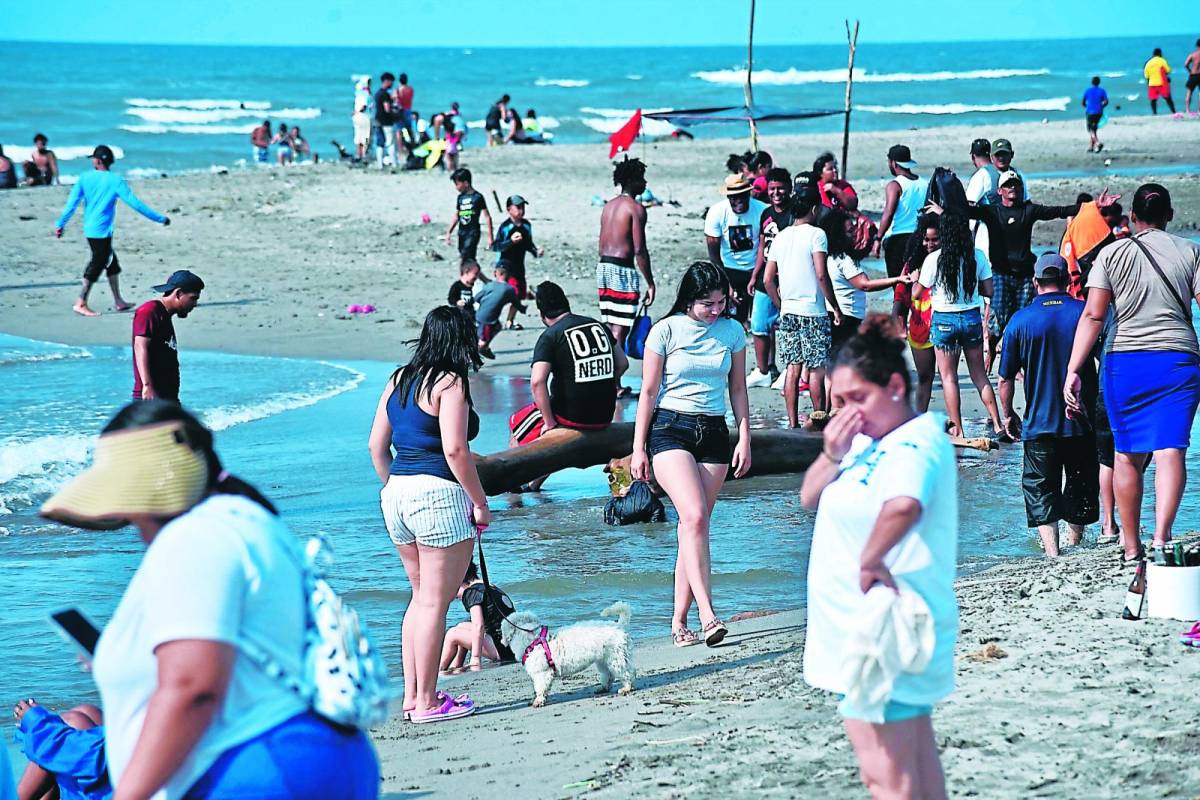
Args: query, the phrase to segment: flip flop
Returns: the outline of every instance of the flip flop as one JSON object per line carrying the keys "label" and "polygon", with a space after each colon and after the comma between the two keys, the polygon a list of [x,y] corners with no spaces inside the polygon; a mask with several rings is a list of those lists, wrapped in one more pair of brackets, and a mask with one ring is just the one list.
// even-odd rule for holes
{"label": "flip flop", "polygon": [[728,633],[728,629],[719,618],[715,618],[702,627],[702,632],[705,636],[704,641],[707,647],[714,647],[721,643]]}
{"label": "flip flop", "polygon": [[672,632],[672,639],[675,647],[687,647],[700,644],[700,640],[695,633],[686,628],[680,628]]}
{"label": "flip flop", "polygon": [[[474,703],[465,695],[460,695],[458,699],[446,695],[443,702],[439,707],[420,713],[410,712],[409,720],[414,724],[422,724],[440,722],[463,718],[474,713],[476,709]],[[460,699],[464,702],[456,702]]]}

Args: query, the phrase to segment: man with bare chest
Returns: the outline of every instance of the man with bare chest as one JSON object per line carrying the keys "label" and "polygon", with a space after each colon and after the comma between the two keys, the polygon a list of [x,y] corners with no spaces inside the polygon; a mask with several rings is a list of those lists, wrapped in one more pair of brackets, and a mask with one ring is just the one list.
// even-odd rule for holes
{"label": "man with bare chest", "polygon": [[57,160],[54,151],[47,148],[48,140],[44,134],[39,133],[34,136],[34,148],[29,157],[23,164],[23,170],[26,184],[30,186],[47,186],[59,183],[59,172]]}
{"label": "man with bare chest", "polygon": [[[627,334],[637,314],[639,300],[652,305],[655,295],[655,287],[645,233],[647,212],[636,198],[646,189],[645,166],[639,159],[626,159],[614,166],[613,183],[621,188],[621,194],[607,202],[602,212],[599,242],[599,263],[596,269],[601,321],[609,326],[618,347],[623,348]],[[641,293],[641,278],[645,279],[645,295]]]}

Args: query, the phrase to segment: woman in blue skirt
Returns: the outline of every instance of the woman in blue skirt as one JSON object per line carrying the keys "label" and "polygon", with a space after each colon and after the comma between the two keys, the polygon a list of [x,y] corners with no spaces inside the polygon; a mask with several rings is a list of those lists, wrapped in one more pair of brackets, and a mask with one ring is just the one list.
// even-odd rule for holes
{"label": "woman in blue skirt", "polygon": [[1200,303],[1200,246],[1164,231],[1173,214],[1169,193],[1162,185],[1150,183],[1138,188],[1131,208],[1136,235],[1109,245],[1100,253],[1085,281],[1088,291],[1085,311],[1078,325],[1064,391],[1069,414],[1082,414],[1079,373],[1095,346],[1110,304],[1116,320],[1116,333],[1106,347],[1102,381],[1115,447],[1114,484],[1122,531],[1123,563],[1135,563],[1145,555],[1138,539],[1144,470],[1152,456],[1156,464],[1154,548],[1163,548],[1171,539],[1173,525],[1186,484],[1185,456],[1200,395],[1200,348],[1192,322],[1191,304],[1194,297]]}

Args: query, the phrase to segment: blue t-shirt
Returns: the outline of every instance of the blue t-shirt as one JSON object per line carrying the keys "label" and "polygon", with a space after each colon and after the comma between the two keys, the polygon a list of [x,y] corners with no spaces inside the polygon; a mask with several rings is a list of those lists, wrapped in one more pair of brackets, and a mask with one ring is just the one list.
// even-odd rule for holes
{"label": "blue t-shirt", "polygon": [[[1013,315],[1004,333],[999,376],[1012,381],[1021,370],[1025,370],[1024,387],[1026,404],[1022,437],[1027,440],[1041,436],[1072,437],[1085,435],[1089,429],[1083,422],[1067,418],[1063,389],[1073,345],[1075,331],[1084,309],[1084,303],[1071,297],[1065,291],[1038,295],[1031,304]],[[1096,382],[1094,370],[1089,359],[1081,374],[1084,384],[1084,405],[1090,409],[1094,403]]]}
{"label": "blue t-shirt", "polygon": [[1096,86],[1091,86],[1084,92],[1083,97],[1086,113],[1090,115],[1103,114],[1104,102],[1108,100],[1107,92],[1103,88]]}

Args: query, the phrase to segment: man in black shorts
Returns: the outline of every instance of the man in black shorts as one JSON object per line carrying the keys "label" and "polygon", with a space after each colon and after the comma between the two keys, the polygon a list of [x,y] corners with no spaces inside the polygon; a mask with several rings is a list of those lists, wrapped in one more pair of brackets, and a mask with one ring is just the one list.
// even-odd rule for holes
{"label": "man in black shorts", "polygon": [[487,248],[492,250],[494,242],[493,222],[482,195],[472,187],[472,175],[469,169],[461,168],[454,171],[450,177],[459,193],[456,203],[455,216],[445,236],[445,244],[450,244],[451,235],[458,227],[458,249],[461,260],[476,259],[481,236],[480,217],[486,219],[488,233]]}

